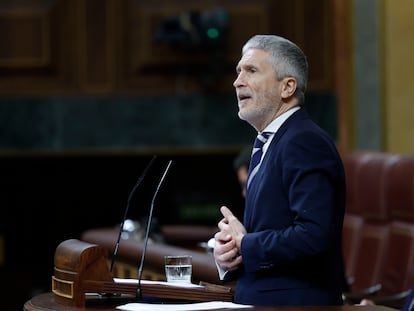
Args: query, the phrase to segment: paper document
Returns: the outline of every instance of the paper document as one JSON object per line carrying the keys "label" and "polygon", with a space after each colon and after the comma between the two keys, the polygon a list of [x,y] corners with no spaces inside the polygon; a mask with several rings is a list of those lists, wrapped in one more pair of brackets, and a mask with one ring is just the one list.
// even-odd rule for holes
{"label": "paper document", "polygon": [[141,303],[130,303],[123,305],[117,307],[117,309],[128,311],[181,311],[204,310],[231,309],[250,308],[254,307],[251,305],[246,305],[238,304],[230,302],[212,301],[212,302],[189,303],[181,304],[163,304]]}
{"label": "paper document", "polygon": [[[202,288],[203,286],[195,284],[182,282],[184,283],[174,282],[159,281],[147,280],[141,280],[141,284],[150,284],[154,285],[155,284],[168,286],[175,287],[181,287],[198,288]],[[115,283],[126,284],[138,284],[138,279],[131,279],[119,278],[115,278],[113,279]]]}

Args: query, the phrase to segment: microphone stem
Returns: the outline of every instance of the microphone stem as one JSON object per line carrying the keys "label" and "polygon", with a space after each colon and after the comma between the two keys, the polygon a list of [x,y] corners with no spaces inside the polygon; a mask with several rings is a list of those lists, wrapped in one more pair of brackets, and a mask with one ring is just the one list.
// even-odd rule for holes
{"label": "microphone stem", "polygon": [[145,234],[143,250],[142,252],[140,265],[138,271],[138,281],[137,296],[139,300],[142,300],[141,282],[146,251],[148,242],[150,229],[151,225],[153,212],[154,208],[154,203],[160,188],[167,174],[172,163],[172,160],[170,160],[158,184],[151,203],[150,211],[146,229],[146,234]]}
{"label": "microphone stem", "polygon": [[127,216],[130,204],[131,199],[136,190],[144,178],[147,172],[152,165],[154,161],[156,158],[155,154],[147,165],[140,177],[131,191],[128,198],[126,207],[123,218],[121,222],[119,232],[114,250],[112,257],[110,269],[110,272],[112,272],[116,257],[118,252],[121,235],[123,231],[124,224]]}

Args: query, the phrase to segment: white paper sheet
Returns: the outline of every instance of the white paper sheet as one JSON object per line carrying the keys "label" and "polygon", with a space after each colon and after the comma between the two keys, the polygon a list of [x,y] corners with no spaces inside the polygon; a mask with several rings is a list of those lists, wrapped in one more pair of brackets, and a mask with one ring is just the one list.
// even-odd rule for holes
{"label": "white paper sheet", "polygon": [[[195,284],[189,283],[183,283],[171,282],[161,281],[145,280],[141,280],[141,284],[157,284],[174,287],[188,287],[192,288],[203,287],[203,286]],[[115,278],[113,279],[115,283],[132,284],[138,284],[138,280],[136,279],[135,279]]]}
{"label": "white paper sheet", "polygon": [[191,303],[181,304],[163,304],[141,303],[130,303],[116,307],[120,310],[131,311],[185,311],[206,310],[229,309],[251,308],[254,306],[248,305],[236,304],[231,302],[214,301],[210,302]]}

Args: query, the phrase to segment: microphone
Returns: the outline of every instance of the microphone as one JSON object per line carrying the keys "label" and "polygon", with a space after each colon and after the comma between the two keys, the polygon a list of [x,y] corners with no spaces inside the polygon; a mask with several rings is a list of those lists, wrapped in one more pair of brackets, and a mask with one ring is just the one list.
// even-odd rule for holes
{"label": "microphone", "polygon": [[110,269],[110,272],[112,272],[116,256],[117,256],[120,240],[122,233],[124,225],[128,212],[130,204],[131,199],[136,190],[141,183],[150,167],[151,167],[156,158],[155,154],[148,164],[132,189],[129,195],[127,202],[126,209],[125,209],[123,218],[120,225],[120,229],[112,257]]}
{"label": "microphone", "polygon": [[155,192],[153,196],[150,208],[150,211],[147,223],[146,232],[144,240],[144,245],[143,250],[141,256],[141,260],[138,271],[138,281],[137,294],[138,300],[142,300],[141,280],[142,278],[143,269],[146,252],[149,236],[150,229],[152,218],[153,211],[154,207],[154,203],[157,196],[160,188],[169,170],[172,163],[172,160],[170,160],[167,165],[161,178],[158,184]]}

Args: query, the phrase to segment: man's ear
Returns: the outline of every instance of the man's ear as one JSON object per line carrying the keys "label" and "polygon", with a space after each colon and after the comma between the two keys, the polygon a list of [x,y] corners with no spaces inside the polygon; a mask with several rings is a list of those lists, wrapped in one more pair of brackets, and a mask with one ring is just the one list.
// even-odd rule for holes
{"label": "man's ear", "polygon": [[282,92],[281,94],[282,98],[290,98],[295,93],[297,86],[297,82],[295,78],[291,77],[286,77],[281,81],[282,85]]}

